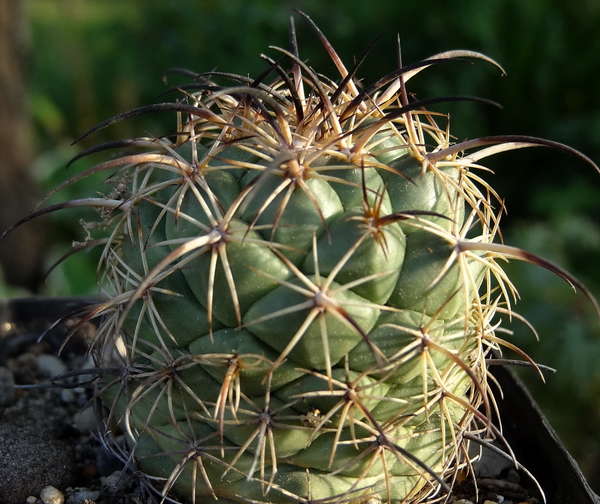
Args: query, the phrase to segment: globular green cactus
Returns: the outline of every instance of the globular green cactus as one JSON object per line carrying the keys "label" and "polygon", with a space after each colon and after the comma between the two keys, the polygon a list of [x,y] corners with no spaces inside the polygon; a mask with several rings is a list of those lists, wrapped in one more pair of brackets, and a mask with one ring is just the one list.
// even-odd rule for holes
{"label": "globular green cactus", "polygon": [[[545,266],[579,286],[558,268],[517,249],[496,243],[503,202],[481,176],[480,160],[502,151],[531,146],[564,146],[529,137],[501,136],[454,143],[446,116],[426,110],[429,104],[450,99],[411,101],[404,85],[412,76],[445,59],[478,58],[499,66],[482,54],[455,50],[401,68],[363,88],[354,78],[360,62],[348,71],[321,32],[313,27],[340,73],[337,82],[316,73],[299,55],[294,35],[290,50],[274,49],[277,61],[265,57],[270,68],[256,79],[214,72],[197,75],[185,72],[192,82],[179,88],[181,100],[140,108],[108,120],[92,131],[143,112],[170,111],[178,116],[175,134],[107,144],[81,154],[119,146],[129,151],[78,176],[110,170],[117,189],[109,196],[75,201],[62,206],[99,207],[107,233],[100,266],[102,291],[108,299],[88,316],[104,316],[93,347],[98,366],[117,375],[104,377],[99,392],[108,408],[108,419],[121,422],[134,458],[160,491],[196,501],[287,503],[310,502],[421,502],[438,494],[460,469],[469,470],[467,441],[482,431],[498,434],[487,420],[494,408],[485,362],[491,351],[509,344],[496,335],[500,315],[509,315],[516,291],[501,267],[504,259],[523,259]],[[220,78],[234,82],[229,88],[214,83]]]}

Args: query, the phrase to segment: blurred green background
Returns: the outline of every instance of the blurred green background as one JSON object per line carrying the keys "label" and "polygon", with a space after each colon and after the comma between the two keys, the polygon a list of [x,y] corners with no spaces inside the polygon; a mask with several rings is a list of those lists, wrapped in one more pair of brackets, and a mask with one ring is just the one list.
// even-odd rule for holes
{"label": "blurred green background", "polygon": [[[397,67],[396,34],[401,36],[403,62],[411,63],[441,51],[460,48],[483,52],[502,64],[508,76],[484,62],[444,64],[427,70],[410,82],[409,90],[421,98],[443,95],[468,95],[484,97],[502,103],[503,110],[477,103],[451,104],[440,109],[451,113],[454,135],[459,139],[496,134],[523,134],[542,137],[570,145],[600,163],[600,36],[600,2],[596,0],[436,0],[407,1],[307,0],[29,0],[26,14],[30,39],[28,100],[33,130],[33,178],[45,190],[102,157],[92,157],[65,171],[65,162],[83,148],[102,141],[172,130],[172,117],[146,116],[121,122],[71,146],[73,139],[105,118],[134,107],[170,98],[157,96],[169,86],[162,81],[164,71],[176,66],[199,72],[216,69],[255,76],[266,67],[259,53],[275,54],[269,45],[288,46],[287,30],[292,9],[304,10],[319,25],[349,67],[378,35],[384,35],[357,74],[368,84]],[[509,325],[515,335],[508,337],[530,353],[535,360],[560,370],[543,385],[532,371],[521,373],[597,492],[600,492],[600,326],[590,305],[582,295],[574,295],[564,282],[533,266],[511,263],[508,267],[523,298],[516,308],[538,328],[540,343],[522,323]],[[569,270],[600,298],[600,175],[578,158],[548,149],[529,149],[501,155],[487,163],[496,172],[485,176],[506,200],[505,241],[546,257]],[[95,292],[94,252],[74,256],[54,271],[38,292],[49,295],[68,295]],[[43,218],[48,232],[46,267],[68,250],[71,242],[85,237],[79,226],[80,211],[69,211]],[[295,16],[301,56],[322,74],[335,75],[335,70],[307,23]],[[50,200],[59,201],[100,189],[84,182]],[[4,286],[4,296],[24,292]]]}

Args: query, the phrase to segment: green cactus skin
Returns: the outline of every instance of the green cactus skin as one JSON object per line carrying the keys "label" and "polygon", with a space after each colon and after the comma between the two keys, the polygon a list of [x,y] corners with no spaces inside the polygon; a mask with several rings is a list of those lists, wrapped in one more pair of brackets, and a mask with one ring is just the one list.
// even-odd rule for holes
{"label": "green cactus skin", "polygon": [[405,83],[417,73],[445,58],[478,58],[499,66],[481,53],[454,51],[405,67],[361,90],[319,30],[314,27],[340,73],[340,83],[318,76],[300,58],[296,51],[275,50],[292,66],[289,72],[270,60],[271,69],[256,80],[233,76],[234,87],[222,87],[213,82],[214,74],[197,75],[183,91],[183,101],[141,108],[106,121],[94,130],[135,114],[167,110],[177,114],[177,135],[161,138],[140,138],[122,143],[145,151],[104,162],[90,171],[111,170],[113,180],[127,187],[127,192],[68,203],[69,207],[88,205],[100,208],[108,232],[101,264],[101,287],[109,299],[89,316],[104,316],[92,349],[99,368],[122,369],[114,379],[104,377],[99,392],[113,418],[124,428],[134,460],[160,493],[200,503],[213,498],[225,503],[392,502],[414,503],[436,498],[458,470],[470,468],[465,438],[490,429],[487,418],[493,408],[493,396],[488,386],[486,356],[505,343],[495,335],[498,314],[509,314],[515,290],[500,265],[507,258],[525,259],[548,268],[569,279],[561,270],[519,250],[494,243],[503,207],[493,190],[477,175],[481,158],[519,147],[557,144],[533,138],[489,137],[453,145],[446,117],[427,111],[423,102],[408,103]]}

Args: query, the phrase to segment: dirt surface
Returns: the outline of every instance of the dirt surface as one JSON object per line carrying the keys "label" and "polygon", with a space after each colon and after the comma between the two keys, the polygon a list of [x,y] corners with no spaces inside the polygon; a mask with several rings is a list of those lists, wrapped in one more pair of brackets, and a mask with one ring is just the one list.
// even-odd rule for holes
{"label": "dirt surface", "polygon": [[[38,343],[39,328],[25,327],[20,328],[5,321],[0,326],[0,461],[0,504],[43,504],[42,496],[50,504],[138,504],[152,501],[143,484],[132,471],[123,471],[125,463],[106,449],[98,433],[93,386],[89,382],[92,375],[80,374],[93,365],[86,353],[87,341],[96,329],[90,323],[75,334],[63,351],[58,355],[60,343],[69,330],[65,327],[55,330]],[[49,377],[65,373],[76,373],[52,387]]]}

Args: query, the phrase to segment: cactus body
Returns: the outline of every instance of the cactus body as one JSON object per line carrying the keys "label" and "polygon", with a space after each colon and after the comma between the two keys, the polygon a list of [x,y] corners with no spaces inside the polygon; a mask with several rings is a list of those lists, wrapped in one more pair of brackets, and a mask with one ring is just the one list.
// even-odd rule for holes
{"label": "cactus body", "polygon": [[[275,80],[265,74],[256,80],[239,77],[232,87],[217,86],[210,75],[197,75],[180,102],[139,109],[132,114],[166,109],[177,113],[177,134],[170,138],[138,138],[124,145],[146,149],[100,165],[95,170],[119,170],[112,178],[129,187],[126,195],[85,202],[101,208],[109,234],[102,259],[102,287],[110,300],[96,311],[105,316],[93,348],[100,366],[123,364],[119,377],[104,380],[101,393],[112,417],[122,423],[135,458],[160,491],[203,502],[209,497],[224,502],[296,503],[301,502],[417,502],[437,494],[444,480],[467,463],[466,433],[479,431],[491,409],[485,358],[500,342],[494,334],[497,310],[509,311],[513,288],[497,260],[519,255],[494,243],[502,206],[477,174],[480,159],[495,152],[544,142],[490,137],[454,146],[444,117],[407,100],[404,85],[412,76],[441,59],[457,56],[487,58],[471,52],[447,53],[400,70],[361,91],[325,40],[341,76],[337,83],[318,76],[293,52],[280,50],[292,67],[289,71],[272,62]],[[485,145],[495,146],[468,154],[463,151]]]}

